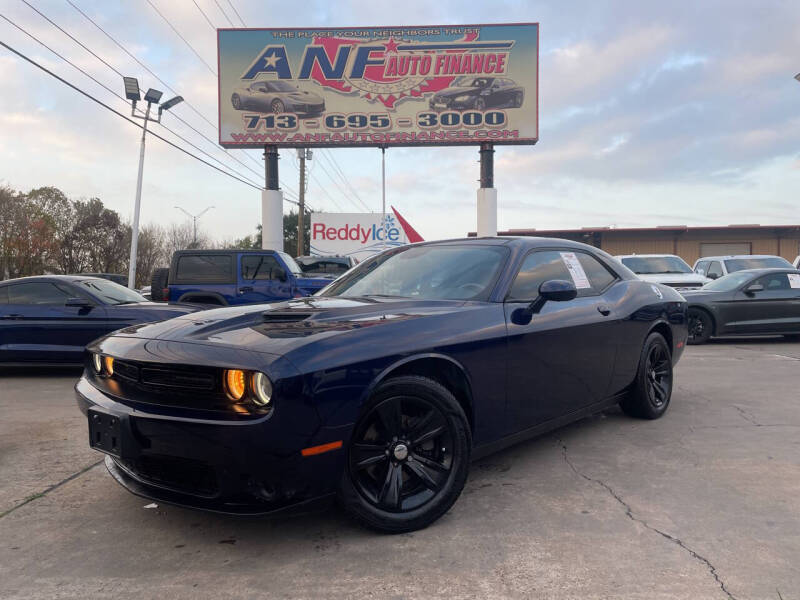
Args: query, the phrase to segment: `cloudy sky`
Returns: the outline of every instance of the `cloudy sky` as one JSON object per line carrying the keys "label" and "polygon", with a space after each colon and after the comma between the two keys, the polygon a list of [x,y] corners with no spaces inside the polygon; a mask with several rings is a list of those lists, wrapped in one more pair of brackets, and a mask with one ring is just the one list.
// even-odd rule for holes
{"label": "cloudy sky", "polygon": [[[195,0],[139,0],[126,2],[70,0],[190,103],[178,106],[164,124],[245,178],[263,184],[263,166],[259,151],[224,151],[216,145],[216,37],[211,25],[225,27],[239,22],[232,5],[249,27],[307,27],[516,22],[541,22],[540,142],[535,146],[497,148],[496,161],[500,229],[753,223],[770,224],[800,223],[800,83],[792,78],[800,69],[800,3],[780,1],[718,2],[511,2],[333,1]],[[129,219],[132,214],[140,131],[0,47],[0,183],[24,190],[50,184],[73,197],[98,197]],[[461,236],[476,227],[477,148],[399,149],[387,150],[388,200],[428,239]],[[197,212],[214,204],[201,223],[217,239],[249,234],[260,219],[260,192],[206,167],[154,138],[148,138],[141,222],[177,223],[185,218],[175,205]],[[26,0],[108,63],[104,65],[20,0],[0,0],[0,13],[113,89],[121,91],[119,72],[138,77],[143,87],[165,87],[64,0]],[[0,39],[125,113],[126,104],[1,18]],[[339,149],[331,152],[360,199],[380,211],[380,152],[373,149]],[[339,179],[329,156],[316,156],[307,201],[316,210],[356,212],[358,204]],[[282,152],[281,179],[290,196],[298,189],[298,170],[291,152]],[[153,7],[158,9],[195,50],[196,55]],[[169,140],[175,136],[155,126]]]}

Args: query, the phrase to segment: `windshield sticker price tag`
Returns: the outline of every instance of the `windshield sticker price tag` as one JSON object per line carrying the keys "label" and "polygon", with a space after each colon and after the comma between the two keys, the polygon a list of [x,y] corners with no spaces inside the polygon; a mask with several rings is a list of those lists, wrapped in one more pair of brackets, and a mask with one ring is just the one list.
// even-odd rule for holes
{"label": "windshield sticker price tag", "polygon": [[590,288],[591,285],[579,260],[574,252],[561,252],[561,257],[567,268],[577,289],[583,289]]}
{"label": "windshield sticker price tag", "polygon": [[790,287],[796,289],[800,289],[800,274],[795,274],[789,273],[787,275],[789,279]]}

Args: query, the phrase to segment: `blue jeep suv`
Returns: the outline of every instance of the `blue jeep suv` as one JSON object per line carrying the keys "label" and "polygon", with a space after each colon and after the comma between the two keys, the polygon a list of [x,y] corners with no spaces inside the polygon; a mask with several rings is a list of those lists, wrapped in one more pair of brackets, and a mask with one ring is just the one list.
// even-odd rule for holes
{"label": "blue jeep suv", "polygon": [[293,258],[284,252],[269,250],[183,250],[174,252],[169,270],[163,269],[155,273],[152,287],[153,299],[161,299],[173,302],[187,302],[210,305],[233,305],[281,301],[311,295],[331,282],[331,278],[306,278]]}

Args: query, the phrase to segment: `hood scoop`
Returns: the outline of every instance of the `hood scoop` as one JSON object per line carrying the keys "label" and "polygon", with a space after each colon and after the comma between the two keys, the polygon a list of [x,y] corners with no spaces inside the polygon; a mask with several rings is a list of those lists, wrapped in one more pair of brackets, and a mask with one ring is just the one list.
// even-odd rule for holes
{"label": "hood scoop", "polygon": [[291,323],[303,321],[315,315],[317,312],[294,310],[272,310],[262,313],[262,315],[264,322],[273,323]]}

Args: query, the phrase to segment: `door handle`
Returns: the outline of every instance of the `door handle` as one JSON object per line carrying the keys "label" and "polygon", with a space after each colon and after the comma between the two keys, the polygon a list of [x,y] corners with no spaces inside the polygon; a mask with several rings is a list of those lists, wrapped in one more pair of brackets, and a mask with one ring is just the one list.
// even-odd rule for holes
{"label": "door handle", "polygon": [[244,286],[246,287],[240,287],[239,289],[239,293],[242,294],[253,291],[253,287],[249,286]]}
{"label": "door handle", "polygon": [[611,312],[611,310],[608,306],[604,304],[601,304],[597,306],[597,310],[604,316],[608,316]]}

